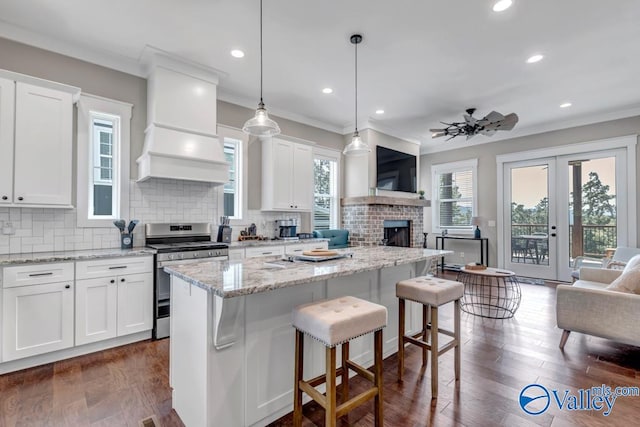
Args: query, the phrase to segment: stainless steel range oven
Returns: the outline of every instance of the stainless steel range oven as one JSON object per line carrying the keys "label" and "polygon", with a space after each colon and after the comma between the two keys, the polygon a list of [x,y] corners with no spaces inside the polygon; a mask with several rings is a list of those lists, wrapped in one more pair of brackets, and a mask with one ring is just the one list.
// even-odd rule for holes
{"label": "stainless steel range oven", "polygon": [[155,261],[154,288],[154,319],[153,338],[158,339],[168,337],[170,332],[170,276],[162,269],[166,266],[216,260],[228,260],[228,245],[211,241],[211,225],[207,223],[174,224],[168,223],[157,223],[155,224],[145,224],[145,242],[146,246],[156,250]]}

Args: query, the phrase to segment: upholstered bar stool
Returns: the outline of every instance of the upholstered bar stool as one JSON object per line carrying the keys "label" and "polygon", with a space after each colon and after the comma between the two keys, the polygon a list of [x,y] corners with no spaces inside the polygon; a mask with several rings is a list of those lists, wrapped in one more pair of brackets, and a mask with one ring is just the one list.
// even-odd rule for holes
{"label": "upholstered bar stool", "polygon": [[[432,355],[431,362],[431,378],[432,398],[436,398],[438,393],[438,356],[451,349],[455,348],[455,378],[458,382],[460,378],[460,300],[463,295],[464,285],[459,282],[434,277],[424,276],[401,281],[396,284],[396,294],[399,299],[398,367],[398,379],[402,381],[404,369],[404,352],[405,342],[420,346],[423,351],[423,366],[427,363],[428,355],[427,351],[431,351]],[[422,304],[422,331],[412,336],[405,335],[405,299]],[[438,306],[454,301],[454,331],[441,329],[438,325]],[[438,332],[454,338],[444,346],[439,347],[438,338]],[[428,322],[428,307],[431,311],[431,323]],[[430,330],[431,343],[428,342]]]}
{"label": "upholstered bar stool", "polygon": [[[382,373],[382,330],[387,324],[387,312],[386,307],[353,297],[346,296],[339,298],[311,303],[296,307],[293,312],[293,325],[296,330],[295,352],[294,419],[294,426],[302,426],[302,393],[304,392],[324,408],[326,412],[325,419],[325,426],[335,426],[338,419],[356,407],[374,397],[375,426],[383,426]],[[326,371],[324,375],[305,381],[303,375],[304,334],[309,335],[326,346]],[[349,341],[353,339],[374,331],[374,374],[349,359]],[[349,369],[372,382],[372,387],[349,400]],[[342,403],[337,406],[336,397],[336,376],[341,376]],[[342,366],[336,370],[336,345],[341,345],[342,355]],[[314,388],[326,382],[326,395],[322,394]]]}

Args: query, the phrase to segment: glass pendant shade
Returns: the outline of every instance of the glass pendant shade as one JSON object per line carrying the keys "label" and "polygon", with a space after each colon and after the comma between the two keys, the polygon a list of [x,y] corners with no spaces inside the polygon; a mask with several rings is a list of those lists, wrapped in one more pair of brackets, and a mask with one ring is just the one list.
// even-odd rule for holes
{"label": "glass pendant shade", "polygon": [[364,156],[371,152],[369,145],[365,142],[361,138],[358,131],[355,131],[353,135],[350,143],[344,148],[343,153],[344,155],[353,156]]}
{"label": "glass pendant shade", "polygon": [[273,120],[269,118],[267,111],[263,103],[260,102],[256,111],[255,116],[246,121],[243,127],[243,131],[248,134],[256,136],[274,136],[280,134],[281,131],[277,123]]}

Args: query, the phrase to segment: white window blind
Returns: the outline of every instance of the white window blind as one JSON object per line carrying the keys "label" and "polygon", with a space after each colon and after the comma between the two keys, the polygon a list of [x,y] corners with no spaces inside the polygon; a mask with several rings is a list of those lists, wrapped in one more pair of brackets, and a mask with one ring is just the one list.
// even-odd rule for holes
{"label": "white window blind", "polygon": [[432,172],[434,201],[433,208],[433,220],[434,230],[472,231],[471,219],[476,211],[476,161],[466,161],[452,164],[433,165]]}

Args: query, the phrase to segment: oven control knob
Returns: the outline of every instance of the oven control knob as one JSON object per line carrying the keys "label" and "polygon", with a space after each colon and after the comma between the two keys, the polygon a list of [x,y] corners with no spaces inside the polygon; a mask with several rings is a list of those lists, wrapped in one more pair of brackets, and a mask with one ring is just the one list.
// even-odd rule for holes
{"label": "oven control knob", "polygon": [[168,259],[171,260],[175,259],[174,258],[174,255],[170,254],[169,256],[168,254]]}
{"label": "oven control knob", "polygon": [[194,252],[193,255],[194,258],[197,258],[199,256],[198,252]]}
{"label": "oven control knob", "polygon": [[212,252],[210,251],[209,250],[208,255],[209,257],[213,256]]}
{"label": "oven control knob", "polygon": [[183,259],[184,259],[184,254],[180,254],[180,258]]}
{"label": "oven control knob", "polygon": [[221,252],[219,251],[217,251],[215,252],[216,256],[220,256],[221,254]]}

